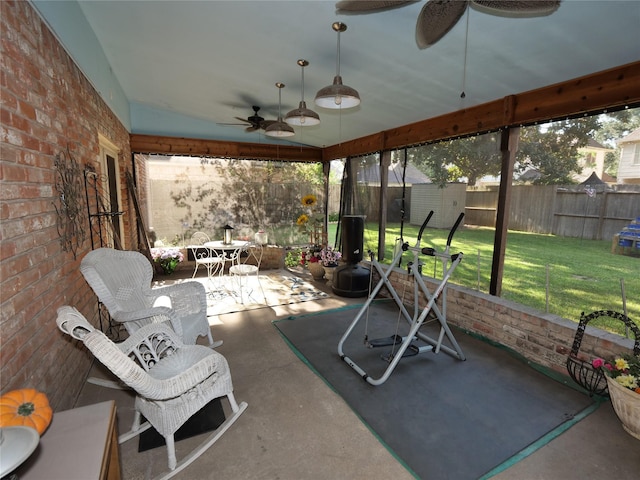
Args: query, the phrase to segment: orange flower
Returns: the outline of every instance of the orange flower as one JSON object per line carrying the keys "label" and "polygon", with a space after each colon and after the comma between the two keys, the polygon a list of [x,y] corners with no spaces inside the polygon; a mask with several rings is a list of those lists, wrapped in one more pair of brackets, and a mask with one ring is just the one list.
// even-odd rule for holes
{"label": "orange flower", "polygon": [[316,205],[317,201],[317,200],[316,196],[312,194],[308,194],[303,197],[301,201],[302,205],[306,206],[307,207],[312,207]]}

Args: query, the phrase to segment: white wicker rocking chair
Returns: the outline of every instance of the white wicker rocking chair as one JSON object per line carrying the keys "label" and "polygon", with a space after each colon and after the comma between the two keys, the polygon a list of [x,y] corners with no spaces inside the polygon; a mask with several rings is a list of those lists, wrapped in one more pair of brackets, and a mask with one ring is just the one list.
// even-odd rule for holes
{"label": "white wicker rocking chair", "polygon": [[84,277],[115,321],[123,324],[129,335],[148,323],[168,322],[185,344],[195,344],[198,336],[207,336],[210,347],[214,348],[222,344],[222,340],[214,343],[207,317],[207,303],[205,287],[200,282],[190,281],[152,289],[151,284],[153,273],[152,265],[144,255],[135,251],[126,251],[107,248],[99,248],[88,253],[82,260],[80,269]]}
{"label": "white wicker rocking chair", "polygon": [[[160,475],[157,479],[168,479],[189,465],[218,440],[247,408],[246,401],[238,405],[234,397],[231,376],[226,358],[206,346],[196,345],[184,345],[174,331],[164,323],[146,325],[134,332],[123,343],[115,344],[100,331],[91,326],[84,316],[73,307],[63,306],[58,309],[57,324],[61,331],[83,342],[96,358],[121,380],[136,392],[134,421],[131,430],[118,438],[120,444],[138,435],[152,426],[166,439],[169,472]],[[230,416],[195,449],[177,463],[173,434],[190,418],[212,400],[226,395],[232,412]],[[147,421],[141,425],[141,414]]]}

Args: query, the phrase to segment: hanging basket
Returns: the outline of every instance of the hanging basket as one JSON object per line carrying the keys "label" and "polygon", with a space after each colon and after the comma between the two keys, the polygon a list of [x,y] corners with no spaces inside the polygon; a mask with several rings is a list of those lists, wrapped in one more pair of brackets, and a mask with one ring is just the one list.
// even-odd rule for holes
{"label": "hanging basket", "polygon": [[587,325],[590,321],[600,317],[608,317],[620,320],[634,333],[635,338],[634,351],[634,355],[640,355],[640,331],[633,321],[621,313],[609,310],[600,310],[587,315],[582,313],[574,339],[573,345],[566,364],[568,372],[572,379],[579,385],[589,392],[590,396],[597,395],[604,396],[608,395],[608,388],[607,381],[604,374],[599,370],[594,368],[590,362],[579,358],[579,351],[583,336]]}
{"label": "hanging basket", "polygon": [[613,408],[625,431],[640,441],[640,395],[629,389],[624,387],[610,377],[605,377],[608,384],[608,389]]}

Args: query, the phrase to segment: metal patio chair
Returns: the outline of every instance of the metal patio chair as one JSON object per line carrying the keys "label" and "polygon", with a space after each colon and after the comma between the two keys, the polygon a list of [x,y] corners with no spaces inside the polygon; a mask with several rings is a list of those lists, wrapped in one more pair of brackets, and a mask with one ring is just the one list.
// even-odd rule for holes
{"label": "metal patio chair", "polygon": [[259,277],[260,266],[262,261],[264,247],[260,244],[250,243],[240,254],[236,263],[229,268],[229,273],[237,282],[237,290],[241,303],[244,303],[245,294],[249,299],[253,290],[248,290],[248,280],[250,276],[255,276],[258,285],[262,294],[265,304],[267,301]]}
{"label": "metal patio chair", "polygon": [[195,266],[192,278],[195,278],[198,268],[201,266],[205,267],[207,271],[207,276],[209,280],[212,280],[214,276],[220,273],[224,270],[225,260],[224,256],[219,255],[212,249],[205,247],[205,243],[210,242],[210,238],[205,232],[196,232],[191,236],[190,243],[187,248],[191,251],[195,262]]}

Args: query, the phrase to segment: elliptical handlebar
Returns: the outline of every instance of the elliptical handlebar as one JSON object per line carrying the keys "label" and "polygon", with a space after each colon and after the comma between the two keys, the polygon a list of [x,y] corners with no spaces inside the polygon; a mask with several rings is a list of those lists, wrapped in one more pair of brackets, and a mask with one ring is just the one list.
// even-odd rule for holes
{"label": "elliptical handlebar", "polygon": [[431,210],[421,226],[421,227],[418,234],[417,241],[417,246],[421,245],[420,244],[422,235],[427,225],[434,213],[434,212],[435,211]]}
{"label": "elliptical handlebar", "polygon": [[464,216],[464,212],[461,212],[457,219],[448,236],[446,245],[448,246],[446,247],[450,247],[451,241],[455,232],[456,231]]}

